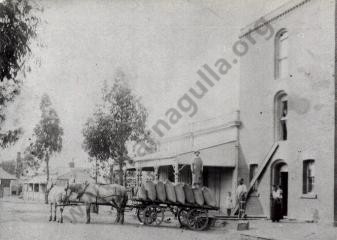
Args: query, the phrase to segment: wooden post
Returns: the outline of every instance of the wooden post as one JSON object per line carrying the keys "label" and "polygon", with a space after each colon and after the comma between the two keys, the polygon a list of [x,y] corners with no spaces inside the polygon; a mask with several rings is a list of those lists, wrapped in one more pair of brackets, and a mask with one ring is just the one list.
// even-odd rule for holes
{"label": "wooden post", "polygon": [[174,170],[174,182],[177,184],[179,181],[179,166],[177,161],[176,160],[173,166]]}
{"label": "wooden post", "polygon": [[136,167],[136,185],[139,186],[141,185],[142,181],[142,168],[140,167]]}
{"label": "wooden post", "polygon": [[160,167],[156,166],[155,165],[154,170],[155,181],[158,181],[159,179],[159,168]]}

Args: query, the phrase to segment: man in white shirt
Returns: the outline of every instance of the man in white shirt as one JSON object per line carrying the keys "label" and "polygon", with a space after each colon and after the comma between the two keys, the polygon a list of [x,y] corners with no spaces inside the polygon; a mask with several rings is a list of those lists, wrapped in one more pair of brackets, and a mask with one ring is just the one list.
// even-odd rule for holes
{"label": "man in white shirt", "polygon": [[246,198],[247,192],[247,188],[245,184],[244,183],[244,179],[240,179],[239,184],[236,191],[236,195],[238,200],[242,199],[245,200]]}
{"label": "man in white shirt", "polygon": [[240,218],[244,217],[245,213],[246,202],[247,194],[247,188],[245,184],[244,183],[244,179],[240,179],[239,184],[236,191],[237,202],[239,205],[239,218]]}
{"label": "man in white shirt", "polygon": [[203,171],[203,162],[201,158],[199,157],[200,153],[199,151],[195,151],[194,154],[195,154],[195,158],[193,160],[191,164],[192,182],[192,186],[193,188],[197,188],[202,186],[202,182],[203,178],[202,179]]}

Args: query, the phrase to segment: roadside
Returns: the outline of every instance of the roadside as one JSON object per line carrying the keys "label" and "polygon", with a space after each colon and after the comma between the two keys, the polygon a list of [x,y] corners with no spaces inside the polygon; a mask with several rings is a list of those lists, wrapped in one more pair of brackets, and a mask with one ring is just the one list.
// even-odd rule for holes
{"label": "roadside", "polygon": [[[126,211],[126,223],[123,227],[124,231],[136,232],[141,234],[134,239],[141,239],[149,233],[167,234],[168,239],[171,234],[178,234],[180,240],[180,235],[189,236],[193,239],[235,239],[250,240],[254,239],[291,240],[314,240],[318,239],[327,240],[337,240],[337,229],[331,225],[327,225],[311,223],[306,223],[290,221],[282,221],[278,223],[273,223],[268,220],[249,220],[250,229],[245,231],[236,231],[238,220],[219,220],[210,230],[202,232],[197,232],[181,229],[179,223],[170,212],[165,213],[165,220],[159,227],[151,226],[144,226],[140,224],[134,211]],[[79,235],[82,229],[89,229],[100,231],[101,228],[109,232],[122,227],[113,224],[116,213],[106,206],[100,206],[99,210],[99,214],[92,213],[92,224],[89,226],[85,224],[85,211],[84,207],[66,207],[64,213],[64,224],[48,223],[49,210],[49,206],[39,202],[26,201],[16,198],[6,198],[0,200],[1,216],[0,214],[1,239],[12,239],[10,238],[3,238],[6,232],[12,237],[12,233],[16,228],[23,232],[30,230],[30,227],[43,231],[42,224],[46,230],[53,232],[59,229],[77,229]],[[105,234],[101,233],[104,240]],[[53,239],[59,239],[56,235]],[[21,239],[31,239],[25,237]],[[167,238],[164,236],[162,240]],[[70,231],[69,239],[71,235]]]}
{"label": "roadside", "polygon": [[257,239],[262,240],[262,239],[275,240],[319,240],[317,239],[326,240],[337,240],[337,228],[330,225],[326,225],[314,223],[310,223],[282,221],[278,223],[274,223],[268,220],[252,220],[254,221],[249,221],[250,225],[250,230],[240,232],[241,240],[253,240]]}

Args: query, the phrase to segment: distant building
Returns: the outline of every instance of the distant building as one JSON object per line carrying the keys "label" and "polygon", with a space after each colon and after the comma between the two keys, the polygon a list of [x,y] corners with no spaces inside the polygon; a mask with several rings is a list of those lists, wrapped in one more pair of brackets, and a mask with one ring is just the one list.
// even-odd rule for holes
{"label": "distant building", "polygon": [[60,175],[56,177],[57,184],[62,185],[64,185],[68,183],[69,182],[73,181],[77,183],[82,183],[86,182],[93,183],[95,182],[95,179],[91,177],[89,169],[81,168],[72,168],[67,172],[65,173]]}
{"label": "distant building", "polygon": [[[44,201],[45,197],[46,188],[47,184],[47,177],[44,173],[43,175],[38,175],[24,181],[23,188],[23,197],[25,200]],[[55,176],[51,175],[50,178],[52,178]]]}
{"label": "distant building", "polygon": [[0,167],[0,197],[9,196],[11,195],[12,189],[11,191],[12,183],[13,181],[17,179],[16,178],[15,176],[10,174],[4,170]]}

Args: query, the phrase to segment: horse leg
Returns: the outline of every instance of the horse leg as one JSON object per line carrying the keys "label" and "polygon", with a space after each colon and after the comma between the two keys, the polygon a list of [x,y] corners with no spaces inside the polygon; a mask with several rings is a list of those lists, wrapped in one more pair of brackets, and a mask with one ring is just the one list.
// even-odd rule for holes
{"label": "horse leg", "polygon": [[124,224],[124,214],[125,210],[123,206],[120,211],[120,217],[121,215],[120,222],[122,224]]}
{"label": "horse leg", "polygon": [[64,207],[62,207],[64,206],[60,207],[60,215],[61,215],[60,219],[60,223],[63,223],[63,213]]}
{"label": "horse leg", "polygon": [[115,223],[119,223],[120,219],[120,210],[118,206],[116,209],[117,213],[115,221]]}
{"label": "horse leg", "polygon": [[90,222],[90,211],[91,205],[92,204],[88,203],[86,205],[86,215],[87,219],[86,223],[89,224]]}
{"label": "horse leg", "polygon": [[50,207],[49,216],[49,221],[50,223],[53,219],[53,205],[54,204],[50,203]]}
{"label": "horse leg", "polygon": [[53,221],[56,221],[57,219],[57,203],[54,203],[54,217]]}
{"label": "horse leg", "polygon": [[128,197],[126,194],[122,199],[120,209],[120,213],[121,217],[120,222],[122,224],[124,224],[124,218],[125,208],[127,204],[128,198]]}
{"label": "horse leg", "polygon": [[50,214],[49,221],[52,221],[52,203],[50,203]]}

